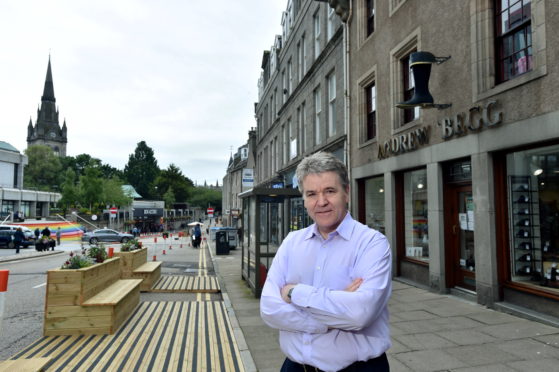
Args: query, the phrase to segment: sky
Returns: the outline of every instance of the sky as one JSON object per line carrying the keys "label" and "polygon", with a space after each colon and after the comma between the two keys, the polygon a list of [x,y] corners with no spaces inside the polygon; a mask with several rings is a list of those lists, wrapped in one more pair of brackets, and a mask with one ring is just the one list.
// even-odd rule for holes
{"label": "sky", "polygon": [[86,153],[122,170],[139,142],[143,140],[153,149],[160,168],[166,168],[172,163],[178,166],[186,176],[198,184],[222,182],[231,153],[247,141],[249,128],[256,126],[254,104],[258,99],[257,83],[260,76],[263,50],[270,50],[276,34],[281,34],[281,16],[287,5],[287,0],[224,0],[202,1],[167,0],[99,0],[93,1],[71,0],[2,0],[0,4],[0,126],[0,140],[10,143],[22,153],[26,147],[27,128],[30,118],[35,125],[50,54],[55,94],[61,126],[65,118],[68,129],[67,155],[74,156]]}

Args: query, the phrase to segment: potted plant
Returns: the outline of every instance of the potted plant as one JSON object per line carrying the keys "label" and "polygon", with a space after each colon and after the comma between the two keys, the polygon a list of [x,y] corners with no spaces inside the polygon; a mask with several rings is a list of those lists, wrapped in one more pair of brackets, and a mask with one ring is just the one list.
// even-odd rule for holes
{"label": "potted plant", "polygon": [[102,263],[106,260],[108,255],[107,254],[105,247],[105,245],[101,243],[97,244],[99,245],[93,245],[88,249],[87,250],[87,256],[94,260],[97,263]]}
{"label": "potted plant", "polygon": [[69,255],[70,256],[68,260],[61,266],[61,269],[82,269],[80,268],[88,267],[94,264],[94,262],[91,258],[84,255],[75,254],[71,251]]}

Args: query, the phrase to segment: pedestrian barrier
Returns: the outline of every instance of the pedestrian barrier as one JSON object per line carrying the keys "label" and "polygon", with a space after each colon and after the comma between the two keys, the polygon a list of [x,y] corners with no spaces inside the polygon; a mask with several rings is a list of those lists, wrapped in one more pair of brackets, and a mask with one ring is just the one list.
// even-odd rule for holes
{"label": "pedestrian barrier", "polygon": [[44,336],[59,335],[88,334],[113,334],[139,303],[139,298],[141,279],[120,279],[121,274],[119,257],[106,260],[102,263],[79,269],[56,269],[47,271],[47,289],[43,332]]}
{"label": "pedestrian barrier", "polygon": [[142,279],[142,283],[140,287],[140,291],[145,292],[150,290],[161,275],[161,262],[155,262],[155,255],[153,262],[148,262],[147,259],[148,249],[145,247],[138,250],[123,252],[116,252],[115,255],[121,258],[121,264],[120,266],[122,279]]}

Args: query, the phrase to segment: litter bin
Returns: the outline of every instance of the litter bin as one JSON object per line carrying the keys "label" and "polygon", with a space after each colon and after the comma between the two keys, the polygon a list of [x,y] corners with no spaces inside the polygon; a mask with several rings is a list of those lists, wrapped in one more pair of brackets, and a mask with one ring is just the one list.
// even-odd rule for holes
{"label": "litter bin", "polygon": [[221,227],[211,227],[210,230],[210,239],[213,240],[211,241],[216,240],[216,233],[221,230]]}
{"label": "litter bin", "polygon": [[224,227],[220,230],[223,231],[227,231],[228,241],[230,249],[236,249],[237,245],[237,228],[233,227]]}
{"label": "litter bin", "polygon": [[229,253],[229,245],[228,241],[227,232],[225,231],[217,231],[216,234],[216,255],[228,255]]}

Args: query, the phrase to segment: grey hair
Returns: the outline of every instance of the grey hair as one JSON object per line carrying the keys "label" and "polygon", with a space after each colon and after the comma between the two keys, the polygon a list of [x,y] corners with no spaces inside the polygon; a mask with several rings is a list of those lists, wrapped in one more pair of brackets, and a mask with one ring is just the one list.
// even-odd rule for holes
{"label": "grey hair", "polygon": [[310,174],[315,174],[327,172],[333,172],[338,174],[343,188],[346,189],[349,187],[349,181],[347,169],[344,163],[341,161],[331,153],[321,151],[306,157],[300,162],[296,169],[296,175],[300,192],[303,193],[303,179]]}

